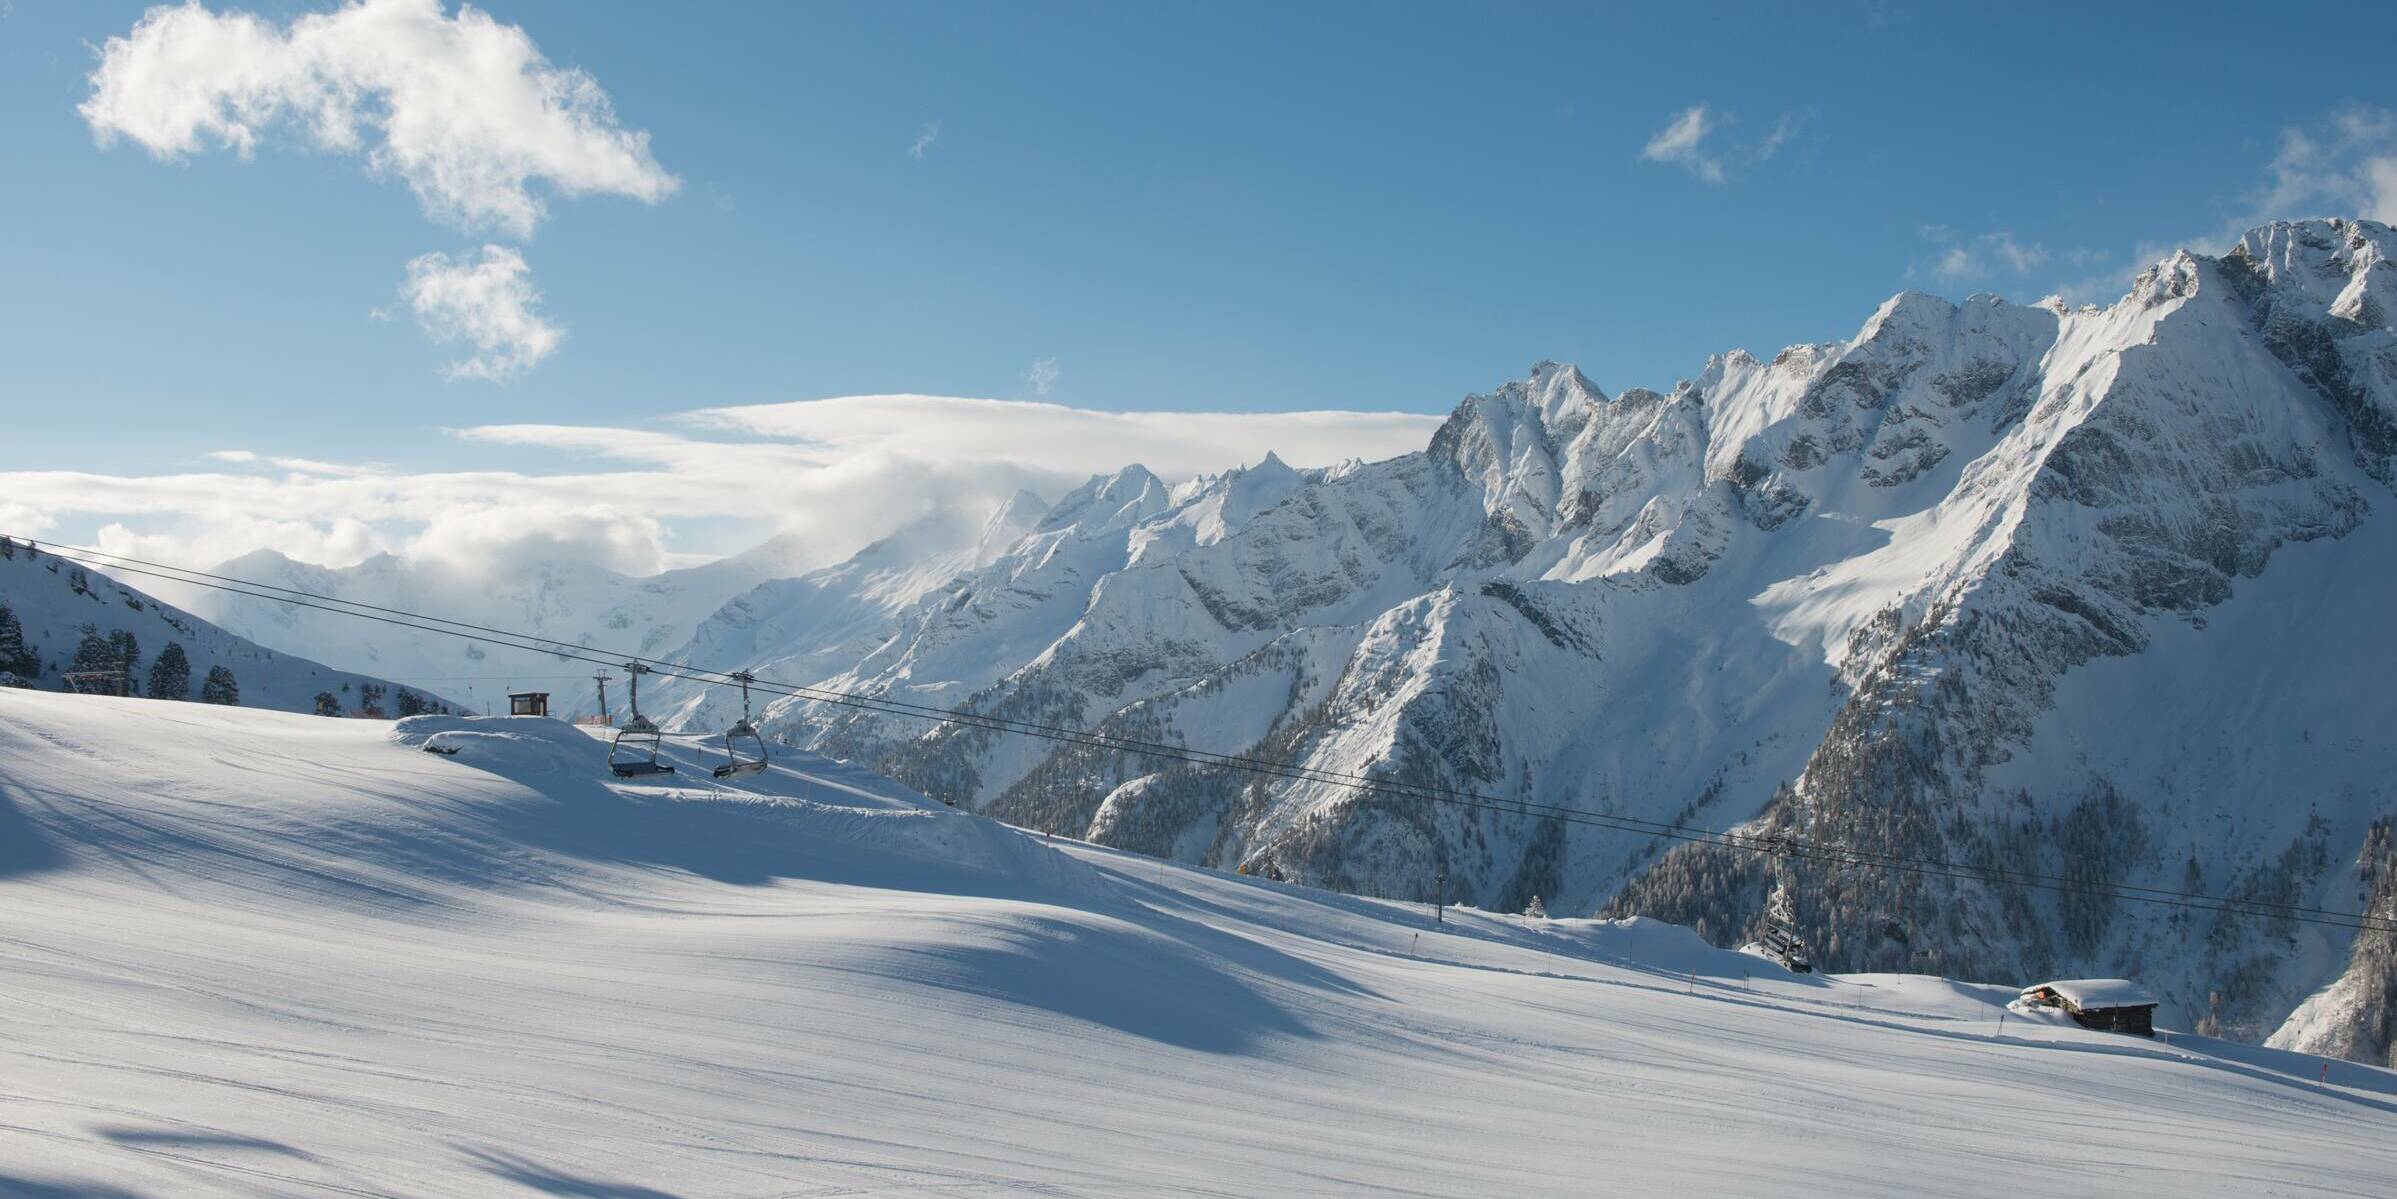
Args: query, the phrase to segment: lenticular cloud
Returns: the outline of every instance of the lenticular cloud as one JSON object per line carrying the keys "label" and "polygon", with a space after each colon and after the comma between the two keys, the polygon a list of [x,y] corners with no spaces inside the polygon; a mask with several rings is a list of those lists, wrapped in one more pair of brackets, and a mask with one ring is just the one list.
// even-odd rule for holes
{"label": "lenticular cloud", "polygon": [[285,28],[247,12],[212,12],[198,3],[150,9],[127,36],[109,38],[90,77],[93,92],[78,110],[104,145],[123,137],[166,159],[222,148],[246,155],[280,132],[325,151],[362,156],[373,171],[405,180],[431,217],[462,227],[528,236],[546,213],[535,179],[559,195],[616,194],[656,203],[680,185],[649,153],[647,133],[620,128],[608,98],[588,72],[550,65],[526,33],[469,6],[448,17],[438,0],[360,0],[332,12],[297,17]]}

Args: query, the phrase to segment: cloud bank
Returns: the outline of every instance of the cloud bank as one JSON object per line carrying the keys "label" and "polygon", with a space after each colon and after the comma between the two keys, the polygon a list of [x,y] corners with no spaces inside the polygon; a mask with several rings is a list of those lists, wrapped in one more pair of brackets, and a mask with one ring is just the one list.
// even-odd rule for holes
{"label": "cloud bank", "polygon": [[772,536],[792,537],[810,562],[832,562],[933,508],[992,509],[1023,488],[1054,499],[1084,479],[1137,461],[1171,480],[1256,462],[1269,450],[1302,467],[1421,450],[1441,419],[1432,415],[1335,411],[1275,413],[1107,412],[1046,403],[886,394],[705,410],[670,418],[656,429],[579,425],[491,425],[448,431],[450,437],[569,459],[563,471],[405,471],[366,463],[329,463],[245,447],[210,454],[205,469],[140,477],[60,470],[0,472],[0,531],[22,535],[92,529],[105,550],[200,566],[263,548],[326,565],[345,565],[380,552],[398,552],[467,569],[490,569],[534,555],[575,558],[638,575],[743,548]]}

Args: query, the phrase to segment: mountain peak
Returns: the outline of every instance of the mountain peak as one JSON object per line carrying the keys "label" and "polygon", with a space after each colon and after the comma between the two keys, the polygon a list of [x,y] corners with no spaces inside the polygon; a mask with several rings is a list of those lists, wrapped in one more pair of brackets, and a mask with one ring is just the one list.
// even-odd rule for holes
{"label": "mountain peak", "polygon": [[1893,332],[1925,329],[1945,324],[1958,310],[1958,306],[1945,298],[1926,292],[1909,289],[1896,294],[1882,304],[1867,322],[1860,335],[1860,340],[1871,341]]}
{"label": "mountain peak", "polygon": [[1530,390],[1543,401],[1543,406],[1552,408],[1555,404],[1568,398],[1597,403],[1605,402],[1606,396],[1573,364],[1544,360],[1533,365],[1528,380]]}
{"label": "mountain peak", "polygon": [[1048,503],[1037,494],[1027,489],[1020,489],[1002,504],[994,520],[1014,516],[1028,516],[1035,519],[1046,511]]}
{"label": "mountain peak", "polygon": [[1139,521],[1163,509],[1168,504],[1168,487],[1146,467],[1134,462],[1109,475],[1095,475],[1059,501],[1038,523],[1042,531],[1081,525],[1093,532]]}
{"label": "mountain peak", "polygon": [[1102,496],[1133,495],[1152,486],[1161,485],[1160,478],[1142,464],[1130,463],[1106,478],[1100,492]]}
{"label": "mountain peak", "polygon": [[976,563],[980,564],[1039,527],[1050,510],[1047,502],[1031,491],[1020,489],[989,517],[977,542]]}
{"label": "mountain peak", "polygon": [[2384,327],[2397,304],[2397,230],[2379,222],[2336,218],[2327,220],[2279,221],[2249,230],[2220,260],[2229,267],[2250,266],[2267,284],[2303,294],[2341,320],[2366,327]]}
{"label": "mountain peak", "polygon": [[252,574],[278,571],[297,564],[295,560],[273,548],[260,548],[220,563],[214,570],[220,572],[239,576],[247,572]]}

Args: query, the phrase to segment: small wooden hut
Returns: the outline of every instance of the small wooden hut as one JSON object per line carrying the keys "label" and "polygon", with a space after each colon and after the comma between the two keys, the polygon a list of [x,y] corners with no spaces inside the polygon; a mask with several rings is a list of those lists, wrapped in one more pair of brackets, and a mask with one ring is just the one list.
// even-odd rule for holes
{"label": "small wooden hut", "polygon": [[2159,1002],[2139,984],[2126,979],[2077,979],[2052,981],[2024,988],[2020,1001],[2029,1006],[2057,1008],[2086,1028],[2153,1037],[2153,1012]]}
{"label": "small wooden hut", "polygon": [[543,692],[509,693],[510,715],[515,716],[538,716],[545,717],[549,715],[549,693]]}

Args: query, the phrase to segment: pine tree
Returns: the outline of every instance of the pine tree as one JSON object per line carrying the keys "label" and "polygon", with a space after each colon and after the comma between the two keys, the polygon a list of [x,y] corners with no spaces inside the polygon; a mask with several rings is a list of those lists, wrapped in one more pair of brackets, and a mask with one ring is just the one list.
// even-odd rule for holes
{"label": "pine tree", "polygon": [[403,686],[397,690],[394,697],[395,708],[398,716],[405,718],[424,714],[430,710],[424,698]]}
{"label": "pine tree", "polygon": [[81,635],[71,661],[70,670],[76,672],[106,671],[113,667],[114,660],[107,640],[100,636],[95,626],[87,624],[81,627]]}
{"label": "pine tree", "polygon": [[1524,912],[1525,916],[1535,919],[1547,919],[1547,914],[1541,899],[1536,893],[1530,900]]}
{"label": "pine tree", "polygon": [[359,686],[361,714],[378,717],[382,715],[378,706],[385,690],[380,684],[366,683]]}
{"label": "pine tree", "polygon": [[21,622],[6,605],[0,603],[0,671],[14,674],[21,680],[29,681],[39,674],[39,658],[25,643]]}
{"label": "pine tree", "polygon": [[338,697],[331,692],[319,692],[314,698],[314,711],[316,715],[327,717],[338,717],[341,713],[341,705]]}
{"label": "pine tree", "polygon": [[121,678],[119,693],[127,696],[138,694],[136,687],[140,653],[137,638],[128,630],[119,629],[111,632],[108,638],[109,651]]}
{"label": "pine tree", "polygon": [[148,675],[146,694],[153,699],[185,700],[189,698],[190,684],[190,664],[186,653],[179,642],[170,641],[153,663]]}
{"label": "pine tree", "polygon": [[239,705],[238,685],[233,673],[222,664],[211,666],[199,691],[199,702],[226,705]]}

